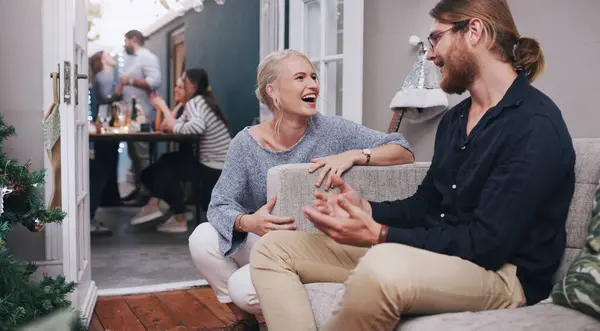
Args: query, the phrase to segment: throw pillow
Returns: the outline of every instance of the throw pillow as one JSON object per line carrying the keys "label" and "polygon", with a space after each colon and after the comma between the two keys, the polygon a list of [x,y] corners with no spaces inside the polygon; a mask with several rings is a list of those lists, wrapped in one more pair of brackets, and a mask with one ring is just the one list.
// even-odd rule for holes
{"label": "throw pillow", "polygon": [[588,231],[588,236],[586,245],[570,266],[565,276],[557,282],[554,287],[551,296],[554,303],[580,311],[595,318],[600,319],[600,185],[596,191],[595,201],[591,219]]}

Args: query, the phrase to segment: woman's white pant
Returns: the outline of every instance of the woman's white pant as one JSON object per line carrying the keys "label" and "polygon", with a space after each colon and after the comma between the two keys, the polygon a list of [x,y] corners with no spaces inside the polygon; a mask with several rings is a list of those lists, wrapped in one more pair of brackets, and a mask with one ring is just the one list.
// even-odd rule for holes
{"label": "woman's white pant", "polygon": [[199,225],[194,231],[189,238],[189,246],[192,258],[201,275],[209,284],[215,292],[217,299],[222,303],[233,303],[245,311],[252,314],[260,314],[261,312],[256,292],[250,278],[249,261],[251,249],[260,237],[253,233],[248,233],[248,237],[246,242],[243,247],[230,257],[224,257],[219,248],[219,235],[215,228],[208,222]]}

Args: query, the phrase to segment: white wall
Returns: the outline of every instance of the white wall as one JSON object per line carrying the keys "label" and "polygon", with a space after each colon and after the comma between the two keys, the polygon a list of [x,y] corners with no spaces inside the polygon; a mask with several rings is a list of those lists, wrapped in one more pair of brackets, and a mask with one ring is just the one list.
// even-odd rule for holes
{"label": "white wall", "polygon": [[[522,35],[538,39],[546,56],[547,65],[545,73],[533,84],[553,99],[561,109],[573,137],[600,137],[600,129],[596,128],[600,120],[600,115],[593,97],[598,89],[599,66],[594,63],[600,58],[600,37],[594,28],[600,8],[600,0],[574,0],[570,2],[561,0],[509,0],[518,27]],[[400,88],[414,61],[414,55],[407,39],[414,34],[425,40],[432,22],[428,13],[438,0],[365,0],[364,103],[363,123],[369,127],[383,131],[387,130],[392,115],[389,104],[396,91]],[[409,126],[404,122],[400,129],[415,149],[417,161],[431,161],[435,131],[440,117],[427,124]],[[451,105],[455,104],[465,96],[450,96]]]}
{"label": "white wall", "polygon": [[[0,0],[0,78],[2,82],[0,90],[0,111],[3,115],[6,123],[15,126],[17,135],[5,142],[5,152],[11,157],[21,162],[31,161],[31,170],[38,170],[44,168],[44,157],[43,138],[41,122],[43,116],[42,73],[43,50],[42,45],[42,0]],[[44,232],[32,233],[20,226],[11,232],[7,241],[10,248],[14,250],[18,257],[32,261],[45,259],[45,245]]]}

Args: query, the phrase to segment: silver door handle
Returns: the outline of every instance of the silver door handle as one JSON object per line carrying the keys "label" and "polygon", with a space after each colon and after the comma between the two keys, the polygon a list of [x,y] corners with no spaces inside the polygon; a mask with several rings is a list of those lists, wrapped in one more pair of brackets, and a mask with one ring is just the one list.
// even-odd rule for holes
{"label": "silver door handle", "polygon": [[[75,67],[75,76],[76,80],[83,79],[88,79],[88,75],[86,74],[79,74],[78,71],[78,65],[76,62]],[[78,82],[76,81],[74,85],[75,85],[75,105],[78,105],[79,102],[78,97],[79,90],[78,87]]]}

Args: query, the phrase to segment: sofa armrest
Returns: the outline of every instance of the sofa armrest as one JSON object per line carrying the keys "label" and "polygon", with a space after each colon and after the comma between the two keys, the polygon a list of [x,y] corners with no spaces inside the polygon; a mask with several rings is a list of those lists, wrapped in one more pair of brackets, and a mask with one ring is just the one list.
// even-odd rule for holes
{"label": "sofa armrest", "polygon": [[[343,178],[349,184],[362,196],[372,201],[380,201],[395,200],[405,198],[413,194],[425,176],[430,164],[429,162],[418,162],[412,164],[393,166],[356,166],[344,174]],[[272,213],[279,216],[294,216],[298,231],[313,232],[319,232],[304,216],[300,208],[305,205],[311,204],[314,197],[315,183],[320,170],[312,174],[308,172],[310,164],[287,164],[271,168],[268,173],[267,186],[268,197],[277,196],[277,201]]]}

